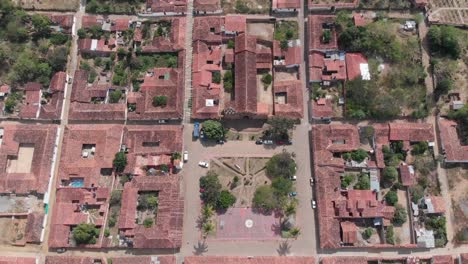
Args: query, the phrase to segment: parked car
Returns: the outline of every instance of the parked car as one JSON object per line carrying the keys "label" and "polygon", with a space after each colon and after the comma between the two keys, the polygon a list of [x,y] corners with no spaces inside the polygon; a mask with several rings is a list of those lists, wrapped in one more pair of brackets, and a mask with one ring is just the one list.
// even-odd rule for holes
{"label": "parked car", "polygon": [[197,164],[200,166],[204,168],[208,168],[209,167],[209,163],[204,161],[201,161]]}
{"label": "parked car", "polygon": [[290,197],[294,197],[297,196],[297,192],[290,192],[289,195]]}
{"label": "parked car", "polygon": [[60,254],[62,253],[65,253],[67,251],[66,248],[59,248],[55,251]]}
{"label": "parked car", "polygon": [[203,129],[201,129],[200,132],[200,139],[204,139],[205,137],[205,133]]}
{"label": "parked car", "polygon": [[313,178],[310,178],[310,185],[313,186],[314,182]]}
{"label": "parked car", "polygon": [[188,160],[188,151],[184,151],[183,156],[184,163],[185,162],[189,161]]}
{"label": "parked car", "polygon": [[225,141],[221,139],[216,141],[217,144],[221,144],[221,145],[225,143]]}
{"label": "parked car", "polygon": [[199,122],[195,122],[194,125],[193,136],[194,138],[198,138],[199,136],[200,128],[200,124]]}
{"label": "parked car", "polygon": [[294,176],[290,176],[290,180],[292,181],[296,181],[297,180],[297,176],[295,174]]}
{"label": "parked car", "polygon": [[163,120],[158,120],[158,123],[161,124],[167,123],[167,120],[161,119]]}
{"label": "parked car", "polygon": [[316,207],[316,201],[312,199],[311,201],[311,205],[314,210]]}
{"label": "parked car", "polygon": [[259,139],[255,141],[255,144],[260,145],[264,144],[263,143],[263,140],[261,139]]}
{"label": "parked car", "polygon": [[266,145],[273,145],[274,144],[273,140],[263,140],[263,144]]}
{"label": "parked car", "polygon": [[288,145],[292,145],[292,140],[290,139],[288,139],[285,144]]}

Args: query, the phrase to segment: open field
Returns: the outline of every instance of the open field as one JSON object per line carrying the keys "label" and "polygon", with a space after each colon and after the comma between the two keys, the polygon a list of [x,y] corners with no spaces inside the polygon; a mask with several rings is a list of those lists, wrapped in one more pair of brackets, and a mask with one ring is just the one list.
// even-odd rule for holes
{"label": "open field", "polygon": [[235,13],[246,14],[268,14],[270,10],[270,6],[271,4],[269,0],[222,0],[221,3],[223,10],[224,14],[231,14]]}
{"label": "open field", "polygon": [[468,221],[468,172],[467,168],[453,168],[447,169],[447,175],[449,183],[449,189],[453,207],[454,217],[452,217],[455,236],[457,236],[463,228],[467,228],[466,224]]}
{"label": "open field", "polygon": [[0,244],[3,245],[11,245],[9,244],[14,243],[18,240],[22,240],[24,237],[27,220],[25,217],[23,218],[12,219],[11,217],[3,217],[1,218],[0,219]]}
{"label": "open field", "polygon": [[79,5],[79,0],[44,0],[40,1],[34,0],[15,0],[16,4],[25,9],[44,10],[70,11],[74,11],[78,9]]}

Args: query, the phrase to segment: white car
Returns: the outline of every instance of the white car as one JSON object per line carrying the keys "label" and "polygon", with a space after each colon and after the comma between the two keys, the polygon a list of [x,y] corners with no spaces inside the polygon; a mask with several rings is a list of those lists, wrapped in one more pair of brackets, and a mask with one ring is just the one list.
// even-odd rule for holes
{"label": "white car", "polygon": [[290,176],[290,180],[292,181],[296,181],[297,180],[297,176],[295,174],[294,176]]}
{"label": "white car", "polygon": [[314,182],[313,178],[310,178],[310,184],[311,186],[315,183]]}
{"label": "white car", "polygon": [[315,200],[311,200],[311,204],[313,209],[317,208],[316,207],[316,201]]}
{"label": "white car", "polygon": [[204,161],[201,161],[197,164],[200,166],[204,168],[208,168],[209,167],[209,163]]}
{"label": "white car", "polygon": [[185,162],[189,161],[188,160],[188,151],[184,151],[183,156],[184,163]]}

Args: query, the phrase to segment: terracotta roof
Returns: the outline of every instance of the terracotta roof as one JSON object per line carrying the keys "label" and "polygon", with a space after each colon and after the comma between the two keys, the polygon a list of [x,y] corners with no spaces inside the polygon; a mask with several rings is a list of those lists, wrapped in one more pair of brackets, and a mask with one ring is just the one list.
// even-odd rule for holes
{"label": "terracotta roof", "polygon": [[411,186],[415,184],[416,182],[416,178],[413,170],[413,173],[410,172],[409,166],[405,164],[401,164],[399,167],[400,174],[401,180],[403,186]]}
{"label": "terracotta roof", "polygon": [[445,208],[445,202],[443,197],[441,196],[430,196],[429,198],[431,201],[431,205],[432,203],[433,211],[430,213],[439,214],[445,213],[446,209]]}
{"label": "terracotta roof", "polygon": [[363,14],[355,13],[353,13],[353,21],[355,26],[365,26],[367,24],[366,19],[365,19]]}
{"label": "terracotta roof", "polygon": [[110,85],[88,85],[87,78],[88,80],[88,72],[83,70],[76,70],[74,77],[71,95],[71,102],[69,115],[69,119],[74,120],[121,120],[125,119],[125,112],[126,106],[124,102],[117,103],[113,104],[109,103],[103,103],[99,104],[93,103],[93,98],[106,98],[109,89],[121,89]]}
{"label": "terracotta roof", "polygon": [[122,257],[113,257],[112,260],[112,264],[149,264],[153,263],[166,264],[176,264],[176,257],[174,256],[169,256],[163,255],[165,256],[144,256]]}
{"label": "terracotta roof", "polygon": [[224,18],[217,16],[202,16],[200,17],[195,17],[193,23],[193,41],[200,40],[210,44],[222,44],[222,30],[224,27]]}
{"label": "terracotta roof", "polygon": [[363,54],[359,53],[346,53],[346,64],[347,76],[348,80],[353,80],[361,76],[360,64],[366,64],[368,63],[367,59]]}
{"label": "terracotta roof", "polygon": [[[101,169],[110,169],[113,167],[112,162],[116,154],[120,149],[120,142],[123,129],[122,125],[113,125],[109,124],[93,125],[69,125],[65,128],[59,170],[59,181],[67,181],[71,178],[83,178],[85,187],[98,186],[101,175]],[[82,150],[86,144],[90,150],[94,145],[94,153],[91,157],[89,150]],[[83,151],[88,152],[88,157],[83,157]]]}
{"label": "terracotta roof", "polygon": [[300,2],[299,0],[273,0],[272,3],[272,8],[273,10],[278,9],[298,9],[301,7]]}
{"label": "terracotta roof", "polygon": [[296,65],[300,65],[302,60],[301,52],[301,48],[298,46],[294,46],[296,47],[288,47],[288,48],[285,53],[284,58],[285,56],[285,65],[287,66]]}
{"label": "terracotta roof", "polygon": [[224,27],[225,31],[233,32],[242,33],[246,32],[247,27],[246,16],[244,15],[226,15],[225,18],[225,23]]}
{"label": "terracotta roof", "polygon": [[398,140],[414,142],[425,141],[430,141],[430,142],[434,141],[434,133],[432,125],[427,123],[389,123],[390,131],[389,139],[392,141],[400,141]]}
{"label": "terracotta roof", "polygon": [[204,119],[220,117],[219,101],[221,100],[220,94],[221,92],[221,85],[213,82],[212,77],[213,72],[221,72],[222,51],[219,46],[208,47],[208,45],[200,41],[196,41],[194,44],[194,50],[192,68],[193,75],[192,80],[193,91],[192,98],[192,117]]}
{"label": "terracotta roof", "polygon": [[464,254],[460,254],[460,259],[462,262],[460,263],[465,264],[463,263],[468,263],[468,253],[462,253]]}
{"label": "terracotta roof", "polygon": [[[87,39],[79,39],[78,42],[78,48],[80,52],[85,53],[105,55],[109,55],[117,50],[116,45],[116,41],[112,38],[108,40],[104,39],[98,39],[100,40],[85,38]],[[92,43],[95,42],[95,44]]]}
{"label": "terracotta roof", "polygon": [[151,10],[154,12],[173,12],[180,13],[187,12],[187,1],[185,0],[179,0],[175,1],[171,0],[147,0],[147,7],[152,9]]}
{"label": "terracotta roof", "polygon": [[41,241],[41,233],[43,228],[42,227],[44,219],[44,213],[35,212],[34,213],[30,213],[28,214],[26,227],[25,234],[25,238],[27,243],[40,243]]}
{"label": "terracotta roof", "polygon": [[41,105],[40,103],[41,95],[41,91],[39,90],[28,90],[26,91],[25,92],[25,99],[24,104],[21,105],[19,116],[20,118],[35,119],[37,115],[39,109]]}
{"label": "terracotta roof", "polygon": [[283,97],[284,103],[275,102],[274,107],[275,115],[284,117],[293,118],[299,118],[299,119],[303,117],[303,98],[302,83],[299,79],[294,81],[283,81],[274,83],[274,95]]}
{"label": "terracotta roof", "polygon": [[339,80],[343,81],[346,80],[346,65],[345,60],[327,58],[325,53],[318,51],[312,51],[309,55],[309,72],[311,81],[330,81]]}
{"label": "terracotta roof", "polygon": [[[182,229],[183,223],[184,201],[180,194],[179,175],[170,175],[165,177],[151,176],[138,176],[133,178],[131,182],[126,183],[124,187],[124,191],[120,216],[123,220],[119,220],[119,230],[134,237],[134,248],[180,248],[182,241]],[[137,196],[140,191],[157,191],[159,203],[154,226],[148,228],[141,225],[136,225],[134,220],[136,215]]]}
{"label": "terracotta roof", "polygon": [[[14,192],[18,194],[26,194],[35,191],[40,194],[44,194],[46,192],[50,174],[55,138],[57,131],[56,125],[25,125],[3,124],[3,138],[0,150],[0,193],[7,193]],[[17,160],[18,156],[22,147],[26,147],[30,146],[34,147],[31,163],[30,172],[9,172],[14,168],[9,168],[11,163],[10,160]]]}
{"label": "terracotta roof", "polygon": [[9,93],[10,91],[10,86],[6,84],[4,84],[0,86],[0,93]]}
{"label": "terracotta roof", "polygon": [[54,92],[55,91],[63,91],[65,87],[66,81],[66,73],[62,71],[58,72],[56,72],[53,76],[50,82],[49,89]]}
{"label": "terracotta roof", "polygon": [[194,0],[194,10],[197,12],[212,12],[221,11],[221,1],[219,0]]}
{"label": "terracotta roof", "polygon": [[129,29],[129,25],[130,19],[128,18],[119,18],[112,20],[111,29],[111,31],[124,31],[128,29]]}
{"label": "terracotta roof", "polygon": [[171,18],[169,19],[165,18],[158,21],[170,21],[171,25],[170,35],[167,37],[164,36],[154,37],[150,45],[142,47],[142,51],[148,53],[174,52],[180,51],[184,49],[185,41],[185,37],[186,17],[177,17],[175,18]]}
{"label": "terracotta roof", "polygon": [[335,23],[336,15],[309,15],[308,19],[309,41],[309,50],[335,50],[338,48],[337,41],[337,35],[334,26],[331,26],[331,39],[329,43],[322,43],[323,27],[324,24],[328,24],[332,25]]}
{"label": "terracotta roof", "polygon": [[217,264],[221,263],[226,264],[314,264],[315,262],[314,257],[305,257],[293,256],[289,257],[281,256],[264,256],[245,257],[239,256],[189,256],[184,258],[184,264]]}
{"label": "terracotta roof", "polygon": [[445,153],[445,158],[446,162],[457,162],[464,163],[468,162],[468,145],[462,145],[457,131],[457,123],[454,121],[442,118],[440,118],[438,122],[439,122],[439,126],[441,142],[441,146]]}
{"label": "terracotta roof", "polygon": [[[92,222],[99,228],[105,225],[104,221],[108,210],[108,198],[110,194],[110,190],[107,188],[90,188],[58,187],[56,194],[56,203],[53,209],[52,215],[51,226],[48,244],[50,248],[67,247],[73,246],[69,242],[69,236],[72,229],[74,227],[81,223],[85,223],[89,221],[90,217],[89,213],[82,210],[83,206],[91,207],[98,210],[98,214],[95,214]],[[90,247],[99,248],[101,245],[99,239],[96,244],[90,245],[86,245],[83,247]]]}
{"label": "terracotta roof", "polygon": [[99,27],[103,24],[100,22],[98,22],[98,17],[93,15],[84,15],[82,18],[82,27],[85,28],[90,28],[94,26],[99,26]]}
{"label": "terracotta roof", "polygon": [[29,82],[25,84],[24,90],[27,91],[38,91],[42,89],[42,84],[35,82]]}
{"label": "terracotta roof", "polygon": [[73,15],[69,14],[71,15],[59,14],[61,15],[53,14],[47,14],[47,18],[48,16],[52,23],[52,24],[57,25],[58,25],[63,28],[63,32],[68,33],[70,33],[70,31],[73,25]]}
{"label": "terracotta roof", "polygon": [[454,264],[454,260],[452,256],[450,255],[435,255],[437,256],[433,256],[431,264]]}
{"label": "terracotta roof", "polygon": [[98,259],[102,261],[102,259],[98,258],[89,257],[75,256],[46,256],[45,260],[45,264],[95,264],[94,259]]}
{"label": "terracotta roof", "polygon": [[[128,113],[128,119],[133,120],[166,119],[181,119],[183,114],[183,102],[184,76],[182,68],[155,68],[151,70],[152,74],[145,76],[144,81],[139,92],[137,92],[131,95],[136,97],[136,111]],[[163,107],[160,106],[156,107],[153,106],[153,98],[156,96],[163,96],[167,97],[167,105]]]}
{"label": "terracotta roof", "polygon": [[342,241],[346,244],[353,244],[357,242],[357,227],[355,223],[349,221],[345,221],[340,223],[342,231]]}
{"label": "terracotta roof", "polygon": [[0,263],[3,264],[36,264],[36,258],[30,257],[16,257],[0,256]]}
{"label": "terracotta roof", "polygon": [[370,218],[383,217],[387,219],[392,219],[394,214],[395,209],[394,207],[386,206],[381,203],[377,200],[377,195],[374,191],[368,190],[348,190],[346,199],[339,199],[334,201],[335,205],[335,209],[337,214],[336,216],[342,218],[360,218]]}
{"label": "terracotta roof", "polygon": [[312,117],[315,119],[335,117],[332,105],[332,101],[329,99],[321,98],[318,100],[312,100]]}

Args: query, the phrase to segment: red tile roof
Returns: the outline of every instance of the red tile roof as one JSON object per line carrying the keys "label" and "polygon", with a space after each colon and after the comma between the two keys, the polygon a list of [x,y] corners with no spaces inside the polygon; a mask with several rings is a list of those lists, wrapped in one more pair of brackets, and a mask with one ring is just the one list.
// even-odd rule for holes
{"label": "red tile roof", "polygon": [[125,31],[130,28],[129,27],[130,19],[128,18],[116,18],[118,19],[113,19],[111,23],[111,31]]}
{"label": "red tile roof", "polygon": [[348,80],[353,80],[359,77],[361,77],[360,64],[366,64],[368,63],[367,59],[363,54],[359,53],[346,53],[346,64],[347,76]]}
{"label": "red tile roof", "polygon": [[355,13],[353,15],[353,21],[355,26],[365,26],[367,24],[366,19],[365,19],[363,14]]}
{"label": "red tile roof", "polygon": [[[181,119],[183,114],[184,80],[183,68],[155,68],[151,70],[154,74],[150,75],[146,75],[140,91],[130,95],[135,97],[136,103],[136,111],[128,113],[128,119],[135,120],[164,119]],[[153,98],[156,96],[167,96],[167,105],[163,107],[160,106],[156,107],[153,106]]]}
{"label": "red tile roof", "polygon": [[98,258],[89,257],[75,256],[46,256],[45,263],[46,264],[95,264],[94,260],[98,259],[102,261],[102,259]]}
{"label": "red tile roof", "polygon": [[288,48],[285,53],[285,65],[287,66],[296,65],[300,65],[302,61],[301,50],[302,49],[298,46],[294,46],[296,47],[288,47]]}
{"label": "red tile roof", "polygon": [[[98,210],[98,214],[95,214],[92,220],[96,227],[100,228],[105,225],[104,221],[108,210],[108,198],[110,194],[110,190],[107,188],[88,189],[82,188],[65,187],[63,188],[58,188],[56,194],[56,203],[53,209],[48,245],[52,248],[65,247],[69,247],[73,246],[69,242],[69,236],[72,229],[74,227],[81,223],[86,223],[91,220],[88,212],[83,210],[83,206],[90,208],[94,208]],[[84,247],[95,247],[99,248],[101,245],[99,239],[95,245],[87,245]]]}
{"label": "red tile roof", "polygon": [[389,123],[390,130],[390,134],[389,139],[392,141],[400,141],[398,140],[413,142],[426,141],[430,141],[430,142],[434,141],[434,133],[432,125],[427,123]]}
{"label": "red tile roof", "polygon": [[48,16],[52,23],[52,24],[57,25],[58,25],[63,28],[62,32],[69,33],[70,33],[71,29],[73,25],[73,15],[61,15],[51,14],[47,14],[47,18]]}
{"label": "red tile roof", "polygon": [[242,33],[246,32],[247,27],[246,16],[244,15],[226,15],[225,18],[225,23],[224,27],[225,31],[233,32]]}
{"label": "red tile roof", "polygon": [[334,113],[332,103],[333,102],[329,99],[321,98],[318,100],[312,100],[312,117],[315,119],[327,118],[334,117]]}
{"label": "red tile roof", "polygon": [[221,1],[219,0],[194,0],[194,10],[197,12],[211,12],[222,11],[221,6]]}
{"label": "red tile roof", "polygon": [[289,257],[281,256],[257,256],[253,257],[231,256],[189,256],[184,258],[184,264],[217,264],[221,263],[226,264],[314,264],[315,262],[314,257],[305,257],[293,256]]}
{"label": "red tile roof", "polygon": [[390,206],[386,206],[381,203],[377,200],[377,195],[374,191],[368,190],[348,190],[346,200],[340,198],[338,201],[334,201],[335,205],[335,209],[337,213],[337,217],[349,219],[350,218],[356,218],[360,219],[365,218],[370,218],[383,217],[387,219],[392,219],[394,214],[395,208]]}
{"label": "red tile roof", "polygon": [[163,256],[144,256],[122,257],[113,257],[112,260],[112,264],[150,264],[154,262],[154,263],[165,264],[176,264],[176,257],[174,256],[165,255]]}
{"label": "red tile roof", "polygon": [[438,256],[433,256],[431,264],[454,264],[454,260],[452,256],[450,255],[436,255]]}
{"label": "red tile roof", "polygon": [[343,237],[342,241],[346,244],[353,244],[357,242],[357,227],[355,223],[349,221],[345,221],[340,223],[342,231]]}
{"label": "red tile roof", "polygon": [[57,91],[63,91],[65,87],[66,81],[66,73],[62,71],[58,72],[56,72],[53,76],[50,82],[49,89],[54,92]]}
{"label": "red tile roof", "polygon": [[[182,229],[183,223],[184,201],[180,194],[179,175],[173,175],[164,177],[150,176],[138,176],[133,178],[132,181],[125,184],[120,214],[120,218],[118,226],[120,231],[132,238],[134,242],[134,248],[180,248],[182,241]],[[144,191],[157,191],[159,203],[155,221],[155,225],[149,228],[135,224],[136,209],[138,192]]]}
{"label": "red tile roof", "polygon": [[323,43],[322,39],[323,31],[323,25],[327,23],[331,25],[335,23],[336,15],[309,15],[308,19],[309,41],[309,50],[335,50],[338,48],[337,41],[337,35],[334,26],[331,29],[331,39],[329,43]]}
{"label": "red tile roof", "polygon": [[35,119],[37,116],[37,114],[41,105],[40,101],[41,97],[41,91],[39,90],[27,90],[25,93],[25,100],[23,105],[21,105],[19,116],[20,118]]}
{"label": "red tile roof", "polygon": [[25,232],[25,238],[27,243],[40,243],[41,239],[42,227],[44,219],[44,213],[34,212],[28,214],[26,227]]}
{"label": "red tile roof", "polygon": [[298,9],[302,6],[301,5],[299,0],[273,0],[272,3],[272,8],[273,10],[278,9]]}
{"label": "red tile roof", "polygon": [[[59,169],[59,175],[58,180],[66,181],[72,178],[84,178],[84,187],[98,186],[101,175],[101,169],[110,169],[113,167],[112,162],[116,153],[120,150],[120,142],[123,129],[122,125],[113,125],[109,124],[105,125],[91,125],[69,125],[65,128],[64,135],[64,140],[62,146],[62,151]],[[82,153],[83,145],[95,145],[95,151],[93,157],[84,158]]]}
{"label": "red tile roof", "polygon": [[222,43],[222,31],[224,27],[224,17],[214,16],[202,16],[200,17],[195,17],[193,23],[193,41],[200,40],[213,45]]}
{"label": "red tile roof", "polygon": [[342,81],[346,80],[346,65],[345,60],[327,58],[325,53],[318,51],[312,51],[309,56],[309,72],[311,81],[332,81],[336,80],[338,81]]}
{"label": "red tile roof", "polygon": [[281,95],[285,97],[285,103],[275,103],[274,106],[275,115],[278,116],[292,118],[299,118],[299,119],[303,117],[303,98],[302,83],[299,79],[294,81],[287,81],[275,82],[274,87],[274,92],[275,96]]}
{"label": "red tile roof", "polygon": [[40,91],[42,88],[42,84],[35,82],[30,82],[26,83],[26,84],[24,88],[25,91]]}
{"label": "red tile roof", "polygon": [[[115,40],[115,39],[112,38],[108,40],[104,39],[102,39],[96,40],[87,38],[85,39],[79,39],[78,42],[78,48],[81,53],[96,54],[103,56],[107,56],[116,51],[117,51]],[[97,41],[95,47],[93,47],[93,41]]]}
{"label": "red tile roof", "polygon": [[[56,125],[25,125],[3,124],[3,138],[0,150],[0,193],[7,193],[14,192],[18,194],[26,194],[35,191],[40,194],[44,194],[46,192],[50,175],[53,152],[57,130]],[[9,160],[17,158],[21,147],[32,145],[34,149],[31,166],[31,170],[27,173],[9,172]]]}
{"label": "red tile roof", "polygon": [[10,86],[6,84],[4,84],[0,86],[0,93],[5,93],[5,94],[10,92]]}
{"label": "red tile roof", "polygon": [[416,178],[414,172],[412,174],[410,171],[409,166],[405,164],[401,164],[399,167],[400,174],[401,180],[403,186],[411,186],[415,184],[416,182]]}
{"label": "red tile roof", "polygon": [[187,12],[187,1],[185,0],[179,0],[175,1],[171,0],[147,0],[147,7],[152,9],[151,10],[154,12],[171,12],[182,13]]}
{"label": "red tile roof", "polygon": [[185,41],[186,21],[186,17],[179,17],[175,18],[167,19],[165,18],[158,21],[170,21],[171,25],[170,33],[168,37],[163,36],[155,37],[153,39],[151,45],[145,46],[142,47],[142,51],[148,53],[174,52],[180,51],[184,49]]}
{"label": "red tile roof", "polygon": [[102,23],[100,22],[98,22],[98,18],[97,16],[89,15],[84,15],[82,18],[82,27],[85,28],[92,28],[93,26],[97,26],[101,27],[102,25]]}
{"label": "red tile roof", "polygon": [[112,88],[116,89],[117,88],[110,85],[88,85],[88,72],[83,70],[76,70],[74,77],[71,95],[71,102],[69,115],[69,119],[74,120],[121,120],[125,119],[125,112],[126,106],[124,102],[112,104],[110,103],[105,103],[99,104],[93,103],[93,98],[106,98],[109,89]]}
{"label": "red tile roof", "polygon": [[36,264],[36,258],[30,257],[16,257],[0,256],[0,263],[3,264]]}
{"label": "red tile roof", "polygon": [[[193,75],[192,80],[193,91],[192,98],[192,117],[204,119],[213,118],[219,118],[220,116],[219,102],[221,99],[220,92],[221,94],[221,85],[212,82],[212,76],[213,72],[221,72],[222,52],[219,46],[208,47],[208,45],[200,41],[196,41],[194,44],[194,50],[192,68]],[[207,100],[211,100],[219,103],[207,104]]]}
{"label": "red tile roof", "polygon": [[432,196],[428,197],[430,198],[432,205],[434,209],[435,210],[431,213],[437,214],[441,214],[445,213],[446,209],[445,208],[445,202],[443,197],[441,196]]}
{"label": "red tile roof", "polygon": [[446,162],[458,162],[463,163],[461,162],[468,163],[468,145],[462,145],[457,131],[457,123],[454,121],[442,118],[440,118],[438,122],[439,122],[439,126],[441,142],[441,146],[445,153],[445,158]]}

